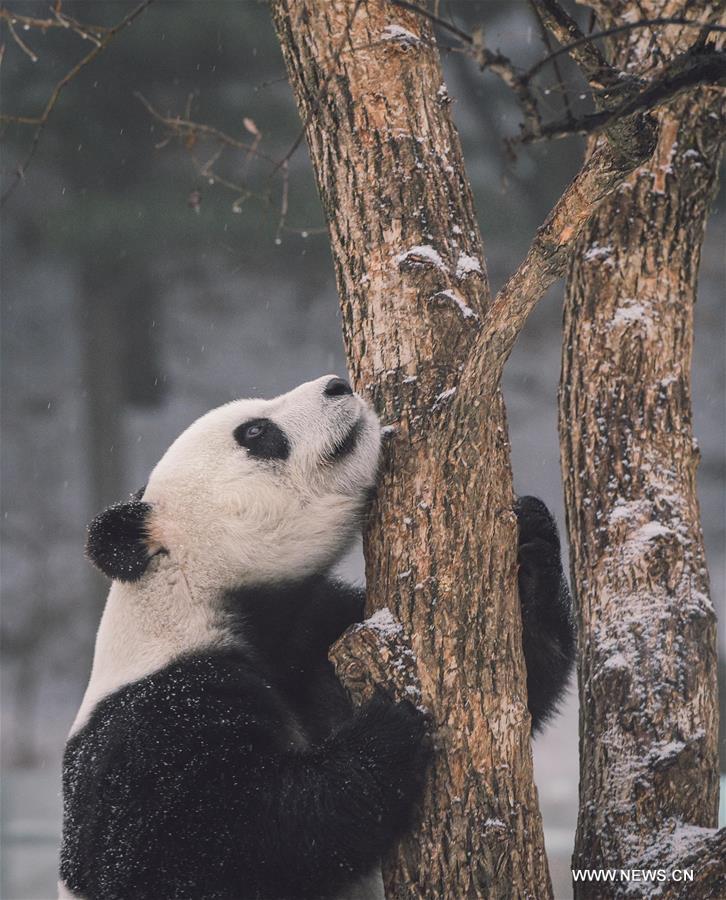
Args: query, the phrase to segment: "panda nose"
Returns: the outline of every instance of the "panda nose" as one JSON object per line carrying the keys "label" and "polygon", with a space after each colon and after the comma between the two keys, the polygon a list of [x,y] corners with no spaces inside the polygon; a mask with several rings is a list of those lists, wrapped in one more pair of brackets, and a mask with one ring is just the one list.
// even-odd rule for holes
{"label": "panda nose", "polygon": [[353,392],[351,387],[348,382],[336,376],[329,380],[326,385],[323,392],[325,396],[334,397],[348,395],[352,395]]}

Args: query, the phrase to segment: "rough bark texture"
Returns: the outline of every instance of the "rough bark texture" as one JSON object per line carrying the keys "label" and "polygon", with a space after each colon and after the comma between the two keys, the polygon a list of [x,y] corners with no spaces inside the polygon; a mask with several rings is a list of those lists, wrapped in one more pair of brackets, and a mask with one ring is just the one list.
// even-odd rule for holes
{"label": "rough bark texture", "polygon": [[[715,185],[723,118],[723,92],[701,88],[661,109],[659,144],[650,163],[642,167],[598,210],[579,241],[569,275],[565,315],[560,428],[573,582],[578,600],[581,782],[579,822],[574,860],[575,867],[672,868],[690,858],[699,886],[668,883],[659,896],[726,897],[726,867],[722,837],[709,830],[716,824],[718,786],[715,616],[710,598],[695,482],[698,453],[692,432],[690,377],[693,308],[702,236]],[[656,38],[650,33],[633,33],[619,45],[619,63],[641,69],[683,50],[695,37],[676,28],[660,29]],[[594,4],[605,27],[627,16],[713,15],[716,4],[605,0]],[[609,897],[624,895],[627,884],[579,884],[577,897]]]}
{"label": "rough bark texture", "polygon": [[532,769],[519,616],[516,598],[516,530],[505,416],[499,391],[468,406],[457,428],[450,425],[451,402],[464,364],[477,339],[489,298],[480,235],[429,23],[382,0],[355,1],[277,0],[273,8],[282,47],[303,120],[330,233],[350,369],[357,390],[370,398],[390,431],[383,455],[378,496],[371,515],[366,546],[369,611],[389,606],[410,638],[424,702],[435,719],[438,747],[418,831],[405,839],[383,869],[389,897],[547,897],[551,895]]}
{"label": "rough bark texture", "polygon": [[331,655],[338,679],[342,682],[355,704],[360,705],[372,697],[377,687],[384,687],[390,695],[399,700],[408,700],[418,705],[422,704],[422,696],[417,674],[417,660],[404,634],[402,625],[394,619],[389,610],[383,608],[371,617],[351,628],[332,650]]}

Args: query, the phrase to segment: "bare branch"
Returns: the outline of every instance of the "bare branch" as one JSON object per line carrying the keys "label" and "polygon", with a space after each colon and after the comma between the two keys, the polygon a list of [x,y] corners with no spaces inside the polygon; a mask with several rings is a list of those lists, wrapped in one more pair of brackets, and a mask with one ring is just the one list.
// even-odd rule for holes
{"label": "bare branch", "polygon": [[37,29],[43,32],[53,28],[71,29],[86,39],[91,38],[97,40],[110,31],[110,27],[81,23],[54,7],[52,11],[55,18],[42,19],[19,14],[4,7],[0,7],[0,20],[7,20],[9,26],[18,24],[27,29]]}
{"label": "bare branch", "polygon": [[629,97],[617,106],[577,118],[568,117],[561,120],[524,131],[519,137],[519,141],[526,143],[547,139],[561,138],[577,134],[593,134],[601,132],[616,122],[636,113],[646,112],[697,85],[724,86],[726,75],[726,55],[725,51],[707,50],[683,54],[669,63],[662,76],[634,96]]}
{"label": "bare branch", "polygon": [[[216,184],[235,192],[236,198],[232,204],[232,212],[239,213],[244,202],[253,197],[269,205],[271,200],[269,191],[261,193],[253,191],[244,183],[234,181],[219,172],[215,166],[227,148],[244,154],[244,172],[246,177],[251,157],[257,158],[274,165],[273,158],[259,150],[261,134],[251,119],[243,119],[244,128],[254,137],[251,143],[237,139],[213,126],[189,118],[193,96],[189,95],[184,117],[165,115],[158,110],[138,91],[134,95],[152,116],[169,130],[168,136],[157,145],[157,150],[165,146],[175,137],[188,153],[199,176],[210,184]],[[280,217],[277,234],[278,242],[281,231],[286,230],[288,197],[287,166],[284,166]],[[217,147],[206,160],[201,160],[194,150],[199,140],[216,143]],[[199,191],[192,191],[190,205],[197,213],[201,205],[201,195]]]}
{"label": "bare branch", "polygon": [[434,24],[453,35],[466,44],[471,45],[475,42],[471,35],[426,9],[408,0],[389,0],[390,4],[417,14],[427,19]]}
{"label": "bare branch", "polygon": [[90,52],[66,73],[55,85],[41,115],[35,118],[4,115],[0,116],[0,122],[11,122],[22,124],[35,125],[36,129],[29,148],[24,158],[16,169],[15,177],[0,199],[0,208],[4,205],[24,177],[25,173],[35,154],[45,126],[63,90],[77,75],[101,53],[116,36],[126,28],[151,4],[154,0],[143,0],[135,8],[116,25],[106,31]]}
{"label": "bare branch", "polygon": [[[248,173],[250,160],[256,158],[276,166],[273,174],[279,173],[282,183],[278,222],[275,239],[276,243],[280,243],[282,233],[296,233],[305,237],[326,231],[316,227],[303,229],[290,227],[287,223],[289,208],[289,165],[284,159],[280,165],[271,157],[258,149],[263,136],[250,118],[243,118],[244,129],[254,137],[251,142],[242,141],[212,126],[189,119],[193,94],[188,99],[184,117],[165,115],[158,110],[140,92],[135,92],[135,96],[152,116],[169,130],[169,134],[157,147],[162,148],[173,138],[177,139],[188,152],[199,176],[211,184],[217,184],[234,192],[237,196],[232,205],[233,212],[238,213],[246,199],[255,198],[271,206],[270,192],[256,192],[249,189],[246,184],[233,181],[220,173],[215,167],[225,149],[230,149],[244,154],[244,175]],[[194,151],[197,140],[207,140],[218,145],[206,161],[201,160]],[[201,205],[201,195],[199,191],[191,191],[189,205],[198,212]]]}
{"label": "bare branch", "polygon": [[258,141],[256,140],[251,143],[239,140],[213,126],[183,117],[165,115],[157,110],[141,93],[135,91],[134,96],[140,101],[151,115],[169,129],[173,135],[186,140],[200,136],[213,140],[224,146],[255,156],[269,163],[275,163],[275,159],[258,150]]}
{"label": "bare branch", "polygon": [[[606,58],[592,41],[636,28],[675,25],[697,28],[702,30],[694,50],[701,49],[705,36],[712,31],[725,31],[726,27],[674,17],[663,17],[647,19],[584,35],[577,24],[555,0],[529,0],[537,16],[564,46],[552,52],[525,72],[521,71],[503,54],[489,50],[484,44],[484,33],[480,28],[471,35],[408,0],[388,0],[391,4],[415,13],[453,34],[465,45],[465,52],[475,60],[481,70],[489,70],[502,79],[516,95],[525,118],[522,132],[516,141],[524,143],[576,134],[586,134],[608,129],[608,138],[619,144],[622,151],[639,153],[639,141],[630,122],[620,129],[619,121],[637,112],[645,112],[666,99],[697,83],[719,83],[718,61],[702,59],[701,73],[691,61],[688,75],[679,72],[666,75],[661,91],[652,86],[645,88],[639,80],[631,76],[624,77]],[[570,113],[563,119],[548,125],[543,124],[531,81],[550,60],[556,67],[557,59],[564,53],[569,53],[593,89],[593,98],[599,110],[596,114],[575,118]],[[631,140],[634,150],[626,150],[627,139]]]}
{"label": "bare branch", "polygon": [[[607,60],[593,41],[593,35],[585,36],[577,24],[559,4],[556,0],[532,0],[532,4],[537,10],[545,25],[561,45],[569,45],[570,55],[577,64],[591,86],[599,89],[618,81],[619,73]],[[556,60],[557,54],[551,53],[550,57]]]}
{"label": "bare branch", "polygon": [[[553,51],[552,39],[536,0],[529,0],[529,4],[537,20],[541,38],[548,54]],[[558,59],[553,62],[555,74],[567,117],[572,118],[574,117],[568,93]]]}
{"label": "bare branch", "polygon": [[11,19],[8,19],[8,28],[12,37],[20,48],[22,52],[26,54],[31,60],[34,63],[38,61],[38,57],[20,37],[17,32]]}
{"label": "bare branch", "polygon": [[[529,82],[548,64],[564,54],[570,54],[585,72],[590,65],[596,68],[599,60],[608,69],[613,69],[592,41],[609,37],[632,30],[641,28],[672,25],[701,29],[700,41],[704,41],[704,35],[714,31],[725,32],[726,26],[676,17],[660,17],[630,22],[585,35],[581,33],[576,23],[555,3],[550,0],[535,0],[543,12],[545,5],[558,8],[559,12],[571,22],[579,36],[569,41],[543,58],[520,76],[525,84]],[[475,37],[409,0],[388,0],[393,5],[414,12],[455,36],[465,45],[474,46]],[[564,39],[566,31],[569,27],[564,19],[558,29]],[[499,61],[511,64],[509,60],[500,54],[494,54]],[[572,53],[584,46],[588,49],[581,54]],[[553,18],[553,34],[560,39],[554,29],[555,23]]]}
{"label": "bare branch", "polygon": [[569,254],[582,229],[601,202],[619,186],[635,167],[649,157],[655,147],[655,134],[651,132],[649,140],[642,145],[640,158],[624,157],[606,142],[593,153],[562,195],[538,231],[523,262],[499,291],[488,310],[476,346],[465,367],[451,415],[455,417],[458,405],[484,401],[480,399],[493,393],[499,385],[504,365],[527,318],[552,283],[564,274]]}
{"label": "bare branch", "polygon": [[281,169],[283,181],[281,200],[280,214],[275,241],[276,245],[281,243],[281,235],[286,226],[286,222],[287,218],[289,201],[289,166],[287,161],[283,160]]}

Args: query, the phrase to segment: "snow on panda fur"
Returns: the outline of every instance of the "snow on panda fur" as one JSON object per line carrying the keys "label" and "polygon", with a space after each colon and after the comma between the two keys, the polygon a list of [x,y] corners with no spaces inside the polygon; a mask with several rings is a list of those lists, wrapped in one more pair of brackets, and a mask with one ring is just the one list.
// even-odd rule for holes
{"label": "snow on panda fur", "polygon": [[[64,759],[64,825],[60,895],[97,900],[216,900],[383,897],[378,861],[406,827],[420,792],[428,753],[423,715],[409,703],[393,703],[382,695],[353,712],[327,661],[328,646],[363,615],[363,592],[333,580],[328,574],[353,539],[375,479],[381,434],[376,416],[342,379],[328,375],[272,400],[238,400],[207,413],[177,439],[153,471],[142,496],[106,510],[89,525],[88,555],[113,581],[99,629],[90,681],[69,737]],[[572,630],[569,595],[562,576],[556,530],[547,510],[531,497],[519,502],[521,575],[528,679],[539,693],[532,711],[535,726],[552,710],[572,663]]]}

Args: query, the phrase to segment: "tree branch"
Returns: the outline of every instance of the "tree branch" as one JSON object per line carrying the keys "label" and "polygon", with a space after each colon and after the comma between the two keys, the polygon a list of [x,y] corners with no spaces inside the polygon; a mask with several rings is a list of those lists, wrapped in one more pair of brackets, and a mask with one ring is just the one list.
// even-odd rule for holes
{"label": "tree branch", "polygon": [[16,169],[15,177],[0,199],[0,209],[5,204],[23,178],[27,169],[35,154],[45,126],[62,92],[73,79],[104,50],[113,39],[126,28],[151,4],[154,0],[144,0],[116,25],[104,32],[91,51],[57,82],[53,89],[41,115],[35,118],[17,117],[0,114],[0,122],[13,122],[37,126],[30,146],[23,160]]}
{"label": "tree branch", "polygon": [[578,134],[593,134],[601,132],[615,123],[636,113],[646,112],[661,104],[698,85],[724,86],[726,77],[726,52],[711,49],[707,50],[690,51],[674,59],[666,68],[662,76],[634,96],[628,98],[615,107],[573,119],[567,118],[524,131],[517,139],[524,144],[541,140],[562,138]]}
{"label": "tree branch", "polygon": [[[235,192],[238,196],[232,205],[233,212],[239,212],[244,201],[253,197],[271,205],[270,191],[264,193],[254,192],[244,184],[237,183],[220,174],[214,167],[226,148],[245,153],[245,174],[251,157],[255,157],[274,165],[273,175],[278,172],[282,183],[278,222],[275,241],[280,244],[282,233],[287,231],[307,235],[319,230],[290,228],[287,224],[289,208],[289,165],[284,159],[278,164],[273,158],[258,149],[262,136],[253,121],[247,118],[242,119],[244,126],[253,136],[252,142],[242,141],[212,126],[189,119],[190,103],[188,103],[185,117],[163,115],[140,92],[133,94],[154,118],[170,130],[170,136],[158,146],[163,146],[173,137],[177,138],[188,152],[200,177],[211,183],[216,183]],[[217,143],[217,150],[205,161],[200,160],[193,149],[198,139],[205,139]],[[201,193],[196,189],[190,195],[189,205],[197,211],[201,204]]]}
{"label": "tree branch", "polygon": [[393,616],[387,608],[383,608],[362,623],[352,626],[330,649],[329,656],[335,668],[336,674],[356,705],[360,705],[372,696],[377,687],[383,688],[398,700],[406,699],[418,705],[422,704],[422,693],[416,670],[416,660],[410,645],[404,634],[402,625]]}
{"label": "tree branch", "polygon": [[[408,0],[388,0],[392,5],[413,12],[457,37],[466,46],[466,53],[474,59],[481,70],[489,70],[502,79],[515,94],[525,118],[525,124],[517,142],[525,143],[577,134],[587,134],[609,129],[608,138],[620,144],[623,151],[629,139],[634,145],[629,153],[639,154],[638,141],[631,122],[621,127],[620,120],[639,112],[645,112],[671,96],[699,83],[717,83],[721,77],[719,60],[700,55],[700,67],[693,61],[702,47],[705,36],[712,31],[726,31],[726,27],[675,17],[658,17],[625,24],[584,35],[577,24],[556,0],[529,0],[538,18],[563,45],[549,54],[525,72],[517,68],[508,57],[485,46],[483,29],[477,29],[472,35]],[[689,59],[688,73],[677,70],[677,63],[673,65],[674,71],[666,75],[661,91],[653,84],[644,89],[640,79],[621,72],[609,62],[593,41],[637,28],[674,25],[697,28],[702,31]],[[592,89],[598,113],[575,118],[570,115],[554,123],[543,125],[539,107],[531,86],[532,80],[549,61],[555,63],[563,53],[569,53]]]}
{"label": "tree branch", "polygon": [[[601,89],[618,81],[620,74],[616,68],[611,65],[593,41],[594,35],[585,36],[577,24],[559,4],[556,0],[532,0],[532,5],[537,9],[545,25],[561,45],[570,46],[569,54],[585,76],[591,87]],[[559,54],[550,52],[550,58],[554,60]]]}
{"label": "tree branch", "polygon": [[570,252],[583,228],[601,202],[615,190],[635,168],[649,158],[655,147],[656,132],[650,123],[633,126],[639,141],[639,153],[621,153],[618,147],[606,142],[594,151],[562,195],[538,231],[523,262],[500,290],[488,309],[476,345],[463,372],[454,407],[456,409],[491,395],[499,385],[504,365],[527,318],[552,283],[564,274]]}
{"label": "tree branch", "polygon": [[608,132],[608,142],[595,151],[563,194],[537,233],[523,262],[498,293],[487,312],[476,348],[464,370],[455,404],[457,409],[478,397],[489,395],[498,387],[504,365],[527,318],[553,281],[563,275],[569,254],[582,229],[602,201],[616,189],[633,170],[649,158],[655,146],[656,134],[653,123],[634,114],[653,107],[703,81],[715,84],[726,75],[726,55],[716,51],[690,51],[672,61],[668,74],[611,112],[595,113],[598,131],[617,120],[620,129]]}
{"label": "tree branch", "polygon": [[275,163],[274,159],[258,149],[258,141],[256,140],[250,143],[237,139],[211,125],[195,121],[185,117],[165,115],[157,110],[146,97],[139,92],[133,94],[142,104],[152,116],[164,125],[176,136],[183,140],[200,136],[213,140],[224,146],[255,156],[270,163]]}
{"label": "tree branch", "polygon": [[15,28],[12,20],[8,19],[8,28],[12,37],[23,53],[28,56],[33,63],[38,62],[38,57],[20,37]]}
{"label": "tree branch", "polygon": [[[541,38],[547,53],[551,53],[553,50],[552,37],[545,23],[545,20],[540,10],[537,0],[528,0],[531,9],[537,20]],[[559,60],[554,60],[553,65],[554,69],[559,91],[563,101],[566,115],[570,119],[574,117],[568,93],[563,75],[560,67]]]}
{"label": "tree branch", "polygon": [[610,37],[636,29],[672,25],[694,28],[708,32],[716,31],[721,32],[726,32],[726,26],[675,17],[657,17],[623,24],[595,32],[577,39],[562,46],[535,64],[526,72],[524,77],[529,81],[539,73],[547,64],[563,54],[569,54],[585,43],[590,43],[594,40]]}
{"label": "tree branch", "polygon": [[37,29],[43,32],[53,28],[61,28],[73,30],[85,39],[99,40],[103,35],[108,33],[111,29],[107,26],[93,25],[82,23],[58,10],[55,6],[52,11],[55,18],[42,19],[19,14],[4,7],[0,7],[0,20],[8,21],[8,26],[19,25],[27,29]]}

